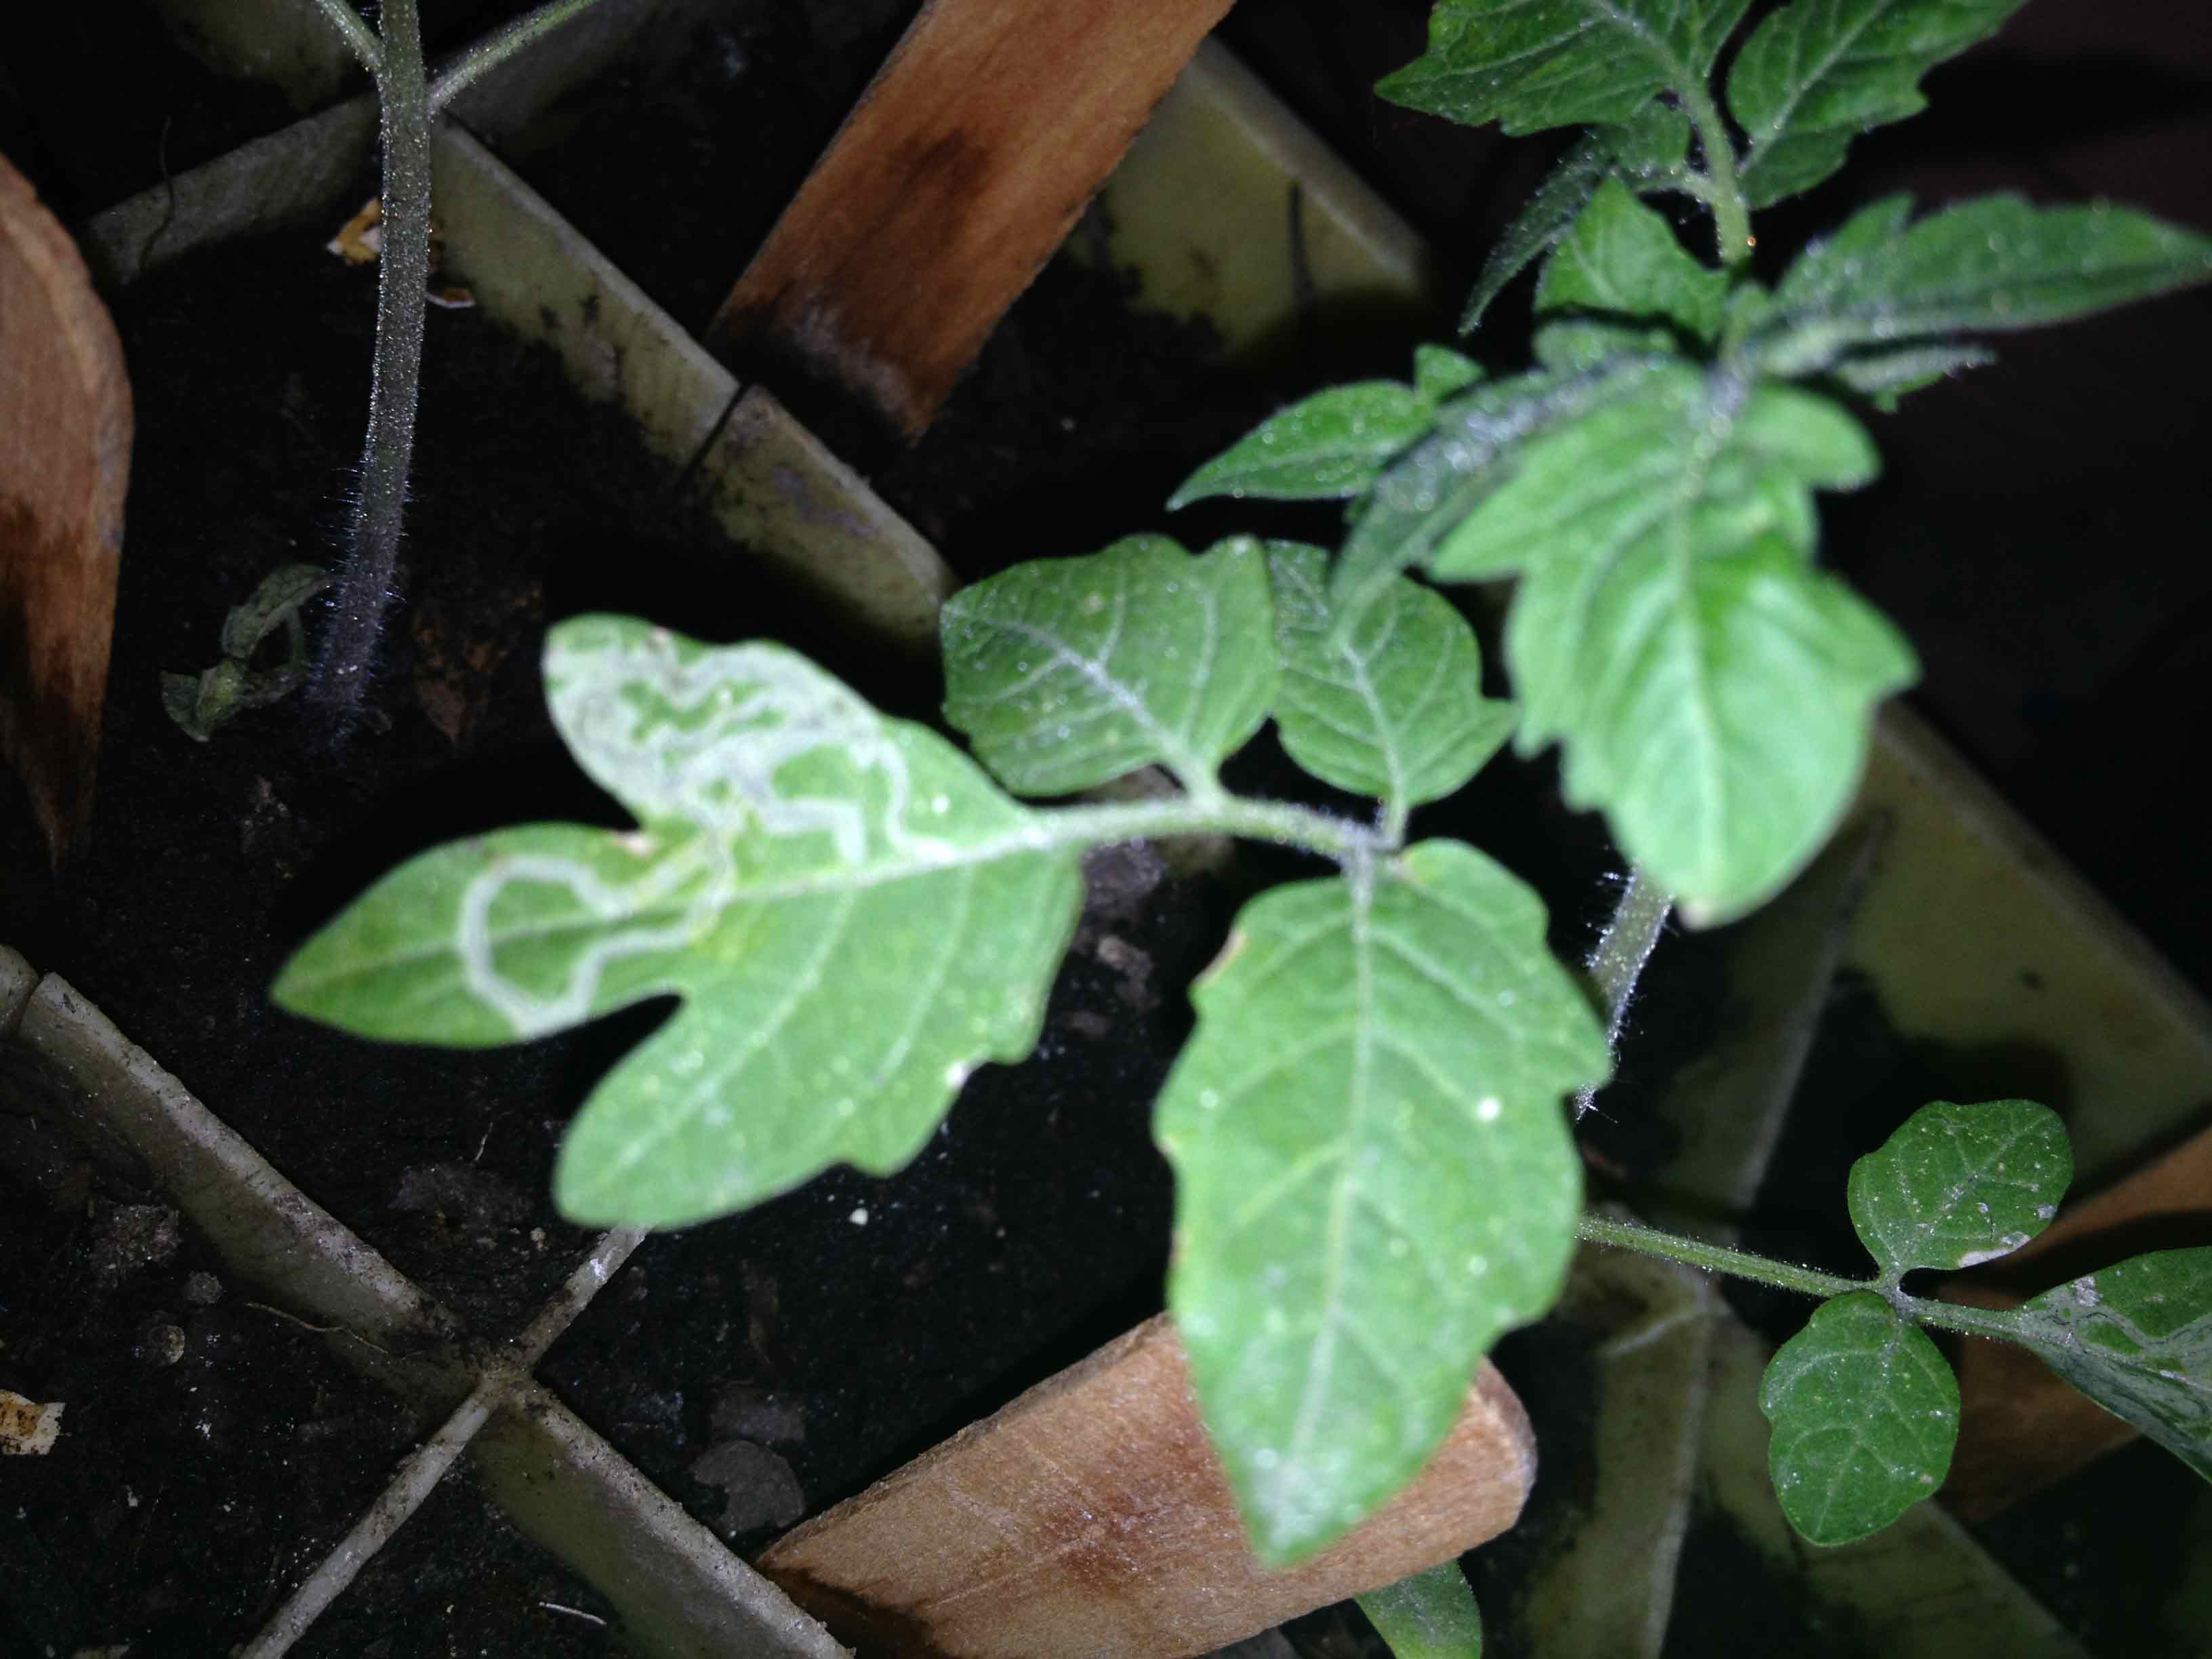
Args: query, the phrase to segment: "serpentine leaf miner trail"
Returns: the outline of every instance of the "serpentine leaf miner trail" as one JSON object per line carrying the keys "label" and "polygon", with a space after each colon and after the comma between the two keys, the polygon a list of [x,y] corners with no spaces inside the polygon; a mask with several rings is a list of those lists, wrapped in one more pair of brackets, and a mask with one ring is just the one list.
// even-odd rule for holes
{"label": "serpentine leaf miner trail", "polygon": [[684,999],[676,1014],[602,1080],[570,1129],[556,1172],[556,1200],[579,1221],[668,1227],[726,1213],[795,1186],[836,1161],[887,1174],[918,1152],[975,1064],[1028,1054],[1079,902],[1079,850],[1036,836],[1030,813],[1000,793],[968,758],[926,728],[885,718],[805,659],[771,644],[712,648],[626,618],[586,617],[556,628],[547,647],[548,682],[556,724],[580,764],[640,819],[630,835],[563,825],[525,826],[434,850],[389,875],[289,963],[274,992],[282,1005],[368,1035],[469,1044],[527,1039],[670,991]]}

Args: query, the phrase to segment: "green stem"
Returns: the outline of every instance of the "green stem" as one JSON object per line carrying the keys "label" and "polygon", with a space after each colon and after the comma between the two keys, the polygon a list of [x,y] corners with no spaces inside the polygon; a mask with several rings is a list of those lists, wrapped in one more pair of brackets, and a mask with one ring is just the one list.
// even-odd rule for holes
{"label": "green stem", "polygon": [[[534,10],[511,21],[484,39],[468,46],[439,73],[428,89],[430,112],[436,114],[468,86],[534,40],[596,3],[598,0],[550,0]],[[320,4],[336,3],[337,0],[319,0]]]}
{"label": "green stem", "polygon": [[[1643,970],[1656,945],[1673,906],[1673,896],[1651,881],[1638,867],[1632,867],[1618,904],[1587,966],[1606,1018],[1607,1046],[1615,1054],[1627,1006]],[[1579,1091],[1574,1105],[1577,1119],[1594,1109],[1596,1088]]]}
{"label": "green stem", "polygon": [[1616,1221],[1586,1212],[1577,1222],[1577,1235],[1586,1241],[1657,1256],[1712,1272],[1724,1273],[1814,1297],[1826,1297],[1864,1291],[1880,1291],[1873,1282],[1853,1280],[1651,1228],[1640,1223]]}
{"label": "green stem", "polygon": [[313,675],[310,694],[340,742],[349,734],[361,709],[388,609],[396,594],[398,556],[415,428],[429,264],[432,122],[421,47],[417,0],[384,0],[381,14],[382,65],[377,79],[382,116],[382,224],[375,348],[368,427],[349,541],[332,604],[332,620]]}
{"label": "green stem", "polygon": [[314,0],[315,4],[338,32],[372,76],[380,76],[383,68],[383,51],[376,35],[346,0]]}
{"label": "green stem", "polygon": [[1674,89],[1695,127],[1711,189],[1705,198],[1714,217],[1718,256],[1723,266],[1732,270],[1748,261],[1753,244],[1748,209],[1737,177],[1733,143],[1717,104],[1704,84],[1691,81]]}
{"label": "green stem", "polygon": [[1890,1299],[1901,1314],[1917,1322],[1990,1340],[2021,1342],[2022,1320],[2016,1311],[1997,1310],[1906,1295],[1901,1292],[1892,1293]]}
{"label": "green stem", "polygon": [[1686,164],[1668,169],[1653,179],[1654,185],[1691,198],[1711,209],[1716,202],[1717,195],[1711,180],[1703,173]]}
{"label": "green stem", "polygon": [[1056,809],[1038,814],[1039,823],[1032,834],[1048,846],[1090,846],[1144,838],[1229,834],[1298,848],[1340,861],[1358,860],[1395,850],[1395,844],[1364,824],[1296,805],[1213,792],[1153,800]]}
{"label": "green stem", "polygon": [[1908,1295],[1882,1282],[1854,1280],[1661,1231],[1639,1223],[1623,1222],[1586,1213],[1577,1221],[1577,1237],[1592,1243],[1632,1250],[1712,1272],[1724,1273],[1820,1298],[1863,1291],[1882,1296],[1907,1320],[1990,1340],[2020,1342],[2022,1322],[2017,1312],[1990,1310]]}

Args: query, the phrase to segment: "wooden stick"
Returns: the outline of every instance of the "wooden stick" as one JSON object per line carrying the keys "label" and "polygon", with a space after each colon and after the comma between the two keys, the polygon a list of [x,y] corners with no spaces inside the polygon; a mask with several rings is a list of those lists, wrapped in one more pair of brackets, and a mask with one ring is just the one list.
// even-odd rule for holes
{"label": "wooden stick", "polygon": [[720,354],[790,358],[859,396],[908,437],[922,432],[1003,314],[1060,242],[1202,40],[1229,7],[1219,0],[931,0],[876,77],[710,325],[706,342]]}
{"label": "wooden stick", "polygon": [[57,866],[64,860],[90,815],[117,584],[132,428],[130,390],[118,338],[75,246],[19,173],[0,158],[0,753],[19,771]]}
{"label": "wooden stick", "polygon": [[[1960,1434],[1942,1500],[1964,1521],[1985,1519],[2136,1437],[2136,1431],[2075,1391],[2027,1350],[2009,1343],[1968,1340],[1956,1356],[1961,1396]],[[2063,1215],[2029,1244],[1970,1277],[1947,1279],[1936,1289],[1942,1298],[1976,1306],[2008,1308],[2040,1291],[2140,1253],[2212,1243],[2212,1129],[2207,1129]]]}
{"label": "wooden stick", "polygon": [[1140,1326],[773,1546],[757,1565],[842,1641],[901,1659],[1054,1659],[1054,1656],[1125,1655],[1161,1659],[1210,1652],[1312,1609],[1396,1581],[1492,1538],[1516,1520],[1534,1476],[1534,1444],[1525,1413],[1505,1381],[1486,1362],[1458,1424],[1427,1469],[1382,1511],[1316,1558],[1283,1573],[1266,1572],[1249,1555],[1225,1478],[1198,1419],[1180,1344],[1164,1315]]}

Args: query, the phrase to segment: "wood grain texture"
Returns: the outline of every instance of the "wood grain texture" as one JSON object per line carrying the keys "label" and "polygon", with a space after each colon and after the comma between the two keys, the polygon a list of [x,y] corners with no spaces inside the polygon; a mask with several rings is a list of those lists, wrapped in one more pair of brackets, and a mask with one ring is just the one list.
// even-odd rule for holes
{"label": "wood grain texture", "polygon": [[[1960,1518],[1972,1522],[1992,1516],[2136,1437],[2137,1431],[2074,1389],[2027,1350],[2010,1343],[1967,1340],[1956,1356],[1961,1399],[1960,1433],[1942,1499]],[[2212,1128],[2207,1128],[2086,1201],[2070,1207],[2027,1246],[1970,1276],[1947,1279],[1936,1289],[1944,1300],[2007,1310],[2029,1296],[2114,1262],[2154,1250],[2212,1244]]]}
{"label": "wood grain texture", "polygon": [[718,352],[788,357],[857,394],[910,437],[924,429],[1003,314],[1060,242],[1200,43],[1229,7],[1224,0],[931,0],[902,40],[709,326],[707,343]]}
{"label": "wood grain texture", "polygon": [[0,751],[19,773],[57,866],[64,859],[90,815],[118,568],[131,428],[130,392],[118,338],[75,246],[18,172],[0,157]]}
{"label": "wood grain texture", "polygon": [[1196,1414],[1180,1342],[1164,1315],[1151,1320],[775,1545],[758,1563],[763,1571],[862,1655],[915,1659],[1167,1659],[1212,1651],[1314,1608],[1404,1577],[1494,1536],[1516,1520],[1534,1476],[1535,1449],[1527,1416],[1509,1386],[1486,1361],[1457,1425],[1428,1468],[1382,1512],[1318,1557],[1284,1573],[1264,1572],[1248,1553],[1227,1483]]}

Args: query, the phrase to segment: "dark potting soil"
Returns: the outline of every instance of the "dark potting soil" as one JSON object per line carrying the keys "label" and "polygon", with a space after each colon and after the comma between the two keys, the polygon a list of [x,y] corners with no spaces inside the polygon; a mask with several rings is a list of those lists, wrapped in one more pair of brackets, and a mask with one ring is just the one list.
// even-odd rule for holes
{"label": "dark potting soil", "polygon": [[[68,7],[0,7],[0,149],[32,180],[46,203],[64,222],[76,222],[281,128],[304,114],[272,87],[211,69],[182,44],[188,24],[170,25],[150,0],[74,0]],[[432,65],[530,7],[530,0],[428,0],[419,8],[426,55]],[[355,70],[332,94],[342,98],[366,89],[367,76]],[[325,27],[303,5],[310,27]]]}
{"label": "dark potting soil", "polygon": [[295,1659],[611,1659],[630,1653],[616,1610],[599,1592],[515,1529],[464,1459],[291,1650]]}
{"label": "dark potting soil", "polygon": [[0,1384],[64,1408],[55,1446],[45,1455],[7,1458],[0,1489],[0,1654],[65,1654],[126,1639],[148,1655],[218,1654],[247,1636],[372,1501],[419,1431],[393,1395],[343,1366],[319,1336],[234,1280],[161,1192],[138,1189],[81,1161],[74,1142],[28,1120],[0,1115],[8,1142],[0,1208]]}

